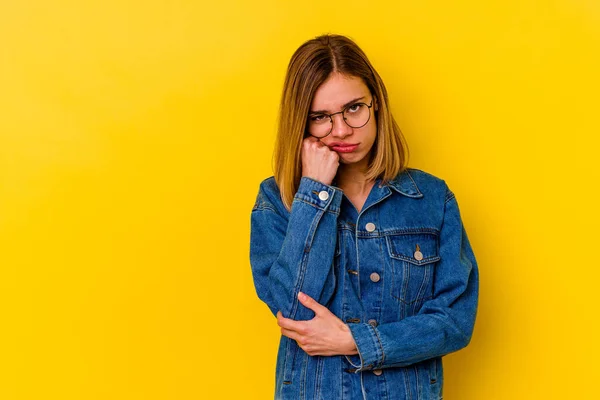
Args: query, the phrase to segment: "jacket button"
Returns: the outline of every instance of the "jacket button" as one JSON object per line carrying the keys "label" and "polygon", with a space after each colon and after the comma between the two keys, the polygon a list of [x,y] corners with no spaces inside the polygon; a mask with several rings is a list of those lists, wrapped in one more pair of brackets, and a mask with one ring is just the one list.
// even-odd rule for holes
{"label": "jacket button", "polygon": [[382,374],[382,370],[380,369],[376,369],[372,371],[374,375],[377,375],[378,376]]}
{"label": "jacket button", "polygon": [[422,252],[421,252],[417,250],[417,251],[414,252],[414,258],[419,261],[423,259],[423,255]]}
{"label": "jacket button", "polygon": [[371,326],[376,327],[377,325],[377,321],[375,319],[372,319],[368,320],[368,322]]}
{"label": "jacket button", "polygon": [[373,232],[376,228],[375,224],[370,222],[368,223],[367,223],[365,227],[368,232]]}
{"label": "jacket button", "polygon": [[372,282],[378,282],[380,279],[380,275],[378,273],[374,272],[370,274],[370,278]]}
{"label": "jacket button", "polygon": [[327,191],[321,191],[318,196],[320,200],[325,201],[329,198],[329,195]]}

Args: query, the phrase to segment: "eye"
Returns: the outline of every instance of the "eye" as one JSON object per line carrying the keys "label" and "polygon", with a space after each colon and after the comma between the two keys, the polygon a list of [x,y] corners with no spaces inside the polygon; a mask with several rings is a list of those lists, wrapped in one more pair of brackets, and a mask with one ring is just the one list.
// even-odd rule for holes
{"label": "eye", "polygon": [[315,122],[316,123],[321,122],[326,118],[325,115],[320,114],[316,114],[309,117],[309,121],[311,122]]}
{"label": "eye", "polygon": [[363,103],[357,103],[352,105],[351,105],[345,110],[350,113],[355,113],[359,111],[364,105]]}

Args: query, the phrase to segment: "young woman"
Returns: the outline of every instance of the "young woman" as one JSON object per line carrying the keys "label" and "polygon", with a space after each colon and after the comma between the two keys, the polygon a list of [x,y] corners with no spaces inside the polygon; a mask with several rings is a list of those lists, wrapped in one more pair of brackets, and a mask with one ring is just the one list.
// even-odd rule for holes
{"label": "young woman", "polygon": [[324,35],[308,41],[298,48],[289,63],[283,91],[275,156],[275,175],[262,181],[251,216],[250,260],[257,294],[270,308],[282,332],[277,361],[275,398],[280,399],[441,399],[443,382],[442,356],[465,347],[470,341],[474,325],[478,300],[478,267],[462,222],[456,198],[443,180],[421,170],[407,167],[407,148],[403,136],[390,111],[387,92],[383,82],[361,49],[350,39],[337,35]]}

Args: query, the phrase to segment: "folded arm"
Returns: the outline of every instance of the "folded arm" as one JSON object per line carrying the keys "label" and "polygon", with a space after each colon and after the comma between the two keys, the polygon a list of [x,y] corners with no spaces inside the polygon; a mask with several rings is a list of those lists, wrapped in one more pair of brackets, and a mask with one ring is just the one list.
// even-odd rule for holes
{"label": "folded arm", "polygon": [[477,264],[466,233],[461,220],[457,200],[448,188],[446,196],[443,224],[440,235],[440,260],[435,267],[434,288],[434,295],[432,299],[424,302],[419,313],[396,322],[381,324],[375,327],[367,323],[353,323],[349,326],[360,355],[347,358],[356,368],[355,372],[390,367],[399,367],[450,353],[465,347],[470,341],[477,311],[479,281]]}
{"label": "folded arm", "polygon": [[313,311],[299,304],[297,295],[301,291],[323,304],[327,304],[332,297],[335,287],[335,277],[332,267],[337,237],[337,224],[342,196],[340,189],[303,176],[289,213],[283,212],[280,200],[273,198],[273,191],[266,190],[265,181],[261,186],[251,216],[250,261],[256,290],[259,298],[267,304],[274,316],[280,310],[284,317],[296,320],[308,320],[314,316]]}

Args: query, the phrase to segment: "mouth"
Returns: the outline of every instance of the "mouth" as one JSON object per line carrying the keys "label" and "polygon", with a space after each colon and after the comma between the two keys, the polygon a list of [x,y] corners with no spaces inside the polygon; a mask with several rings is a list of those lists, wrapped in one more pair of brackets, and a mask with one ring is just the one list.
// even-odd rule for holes
{"label": "mouth", "polygon": [[355,151],[358,148],[359,144],[341,143],[333,143],[329,145],[329,146],[331,150],[342,153],[347,153]]}

